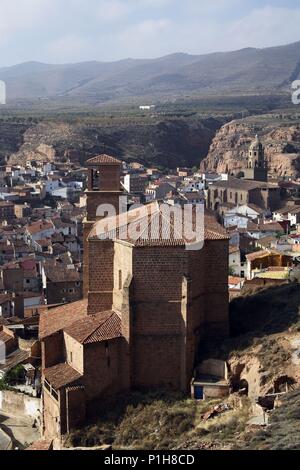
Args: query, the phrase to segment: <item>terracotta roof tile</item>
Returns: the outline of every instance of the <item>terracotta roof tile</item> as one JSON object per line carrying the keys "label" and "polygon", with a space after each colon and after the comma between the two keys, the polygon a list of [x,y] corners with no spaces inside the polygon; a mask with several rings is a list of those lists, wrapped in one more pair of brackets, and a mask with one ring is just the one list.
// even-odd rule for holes
{"label": "terracotta roof tile", "polygon": [[[89,239],[100,240],[123,240],[135,246],[143,247],[148,246],[185,246],[188,242],[186,236],[185,226],[187,214],[182,208],[170,206],[170,211],[178,212],[178,221],[174,222],[174,216],[169,216],[162,208],[166,207],[161,205],[157,202],[152,203],[114,217],[102,220],[96,223],[90,233]],[[217,222],[215,218],[212,214],[206,213],[204,220],[204,226],[200,226],[200,233],[198,232],[198,241],[204,240],[225,240],[229,238],[225,230]],[[194,208],[189,221],[191,229],[195,230],[196,226],[196,213]]]}
{"label": "terracotta roof tile", "polygon": [[101,154],[103,155],[96,156],[88,160],[87,160],[86,164],[89,166],[98,165],[96,166],[107,165],[114,165],[118,166],[122,164],[123,163],[119,160],[111,156],[105,154]]}
{"label": "terracotta roof tile", "polygon": [[81,279],[81,274],[75,269],[68,269],[66,265],[62,265],[56,264],[54,265],[46,265],[45,268],[45,274],[48,279],[52,282],[54,283],[65,282],[79,282]]}
{"label": "terracotta roof tile", "polygon": [[212,183],[211,188],[217,187],[221,188],[225,188],[242,190],[247,191],[259,188],[275,188],[279,186],[276,184],[259,182],[255,181],[240,179],[232,177],[231,177],[226,181],[219,181]]}
{"label": "terracotta roof tile", "polygon": [[44,370],[44,375],[46,380],[57,390],[63,387],[73,383],[79,380],[82,376],[81,374],[66,363],[61,363],[49,368]]}
{"label": "terracotta roof tile", "polygon": [[254,252],[247,255],[246,256],[247,260],[249,261],[253,261],[260,258],[263,258],[270,255],[282,255],[282,253],[277,252],[274,250],[275,251],[267,250],[259,250],[261,251]]}
{"label": "terracotta roof tile", "polygon": [[93,315],[89,315],[82,319],[75,322],[71,325],[65,328],[64,331],[73,338],[82,344],[89,344],[97,342],[106,341],[112,339],[117,338],[122,336],[121,329],[121,319],[114,311],[108,311]]}
{"label": "terracotta roof tile", "polygon": [[39,331],[39,335],[41,339],[45,338],[61,330],[62,330],[76,321],[82,319],[87,313],[87,299],[83,299],[83,300],[69,304],[47,311],[41,312],[40,318]]}
{"label": "terracotta roof tile", "polygon": [[35,222],[30,225],[27,226],[27,231],[32,235],[33,235],[40,232],[41,231],[53,229],[53,225],[52,222],[42,221],[40,222]]}
{"label": "terracotta roof tile", "polygon": [[237,277],[233,276],[229,276],[228,279],[228,284],[233,285],[237,285],[241,283],[241,282],[245,280],[244,278]]}

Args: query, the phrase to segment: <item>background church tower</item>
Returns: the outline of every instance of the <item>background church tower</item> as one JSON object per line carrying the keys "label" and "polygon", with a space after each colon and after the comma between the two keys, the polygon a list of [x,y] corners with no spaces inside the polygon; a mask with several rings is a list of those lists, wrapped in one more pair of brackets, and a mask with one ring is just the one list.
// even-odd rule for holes
{"label": "background church tower", "polygon": [[264,147],[259,138],[257,134],[255,139],[250,146],[248,156],[247,163],[247,167],[244,171],[244,178],[248,180],[252,180],[264,182],[268,182],[268,169],[267,162],[265,158]]}
{"label": "background church tower", "polygon": [[88,186],[86,191],[87,197],[87,214],[83,224],[83,265],[83,284],[84,296],[87,297],[89,289],[89,246],[88,237],[91,230],[96,221],[104,217],[97,215],[97,210],[100,205],[109,204],[115,208],[116,214],[119,214],[120,197],[123,193],[121,189],[121,184],[120,180],[122,163],[115,158],[107,155],[100,155],[87,160],[88,176]]}

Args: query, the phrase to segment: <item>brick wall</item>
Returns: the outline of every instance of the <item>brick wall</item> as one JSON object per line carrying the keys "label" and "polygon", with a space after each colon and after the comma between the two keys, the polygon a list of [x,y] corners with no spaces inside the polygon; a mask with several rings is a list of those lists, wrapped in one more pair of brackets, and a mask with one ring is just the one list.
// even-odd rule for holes
{"label": "brick wall", "polygon": [[123,193],[118,190],[115,192],[95,191],[91,191],[87,192],[87,221],[95,221],[100,218],[97,215],[97,210],[99,206],[103,204],[108,205],[108,204],[112,205],[115,209],[117,215],[119,212],[119,198]]}
{"label": "brick wall", "polygon": [[89,280],[88,303],[88,313],[92,314],[111,309],[113,301],[113,290],[114,276],[113,272],[114,264],[114,245],[112,241],[97,241],[91,240],[89,243],[89,262],[88,266]]}
{"label": "brick wall", "polygon": [[45,338],[42,342],[41,346],[42,352],[42,370],[53,366],[59,363],[63,360],[64,355],[63,336],[62,332],[58,332],[50,337]]}
{"label": "brick wall", "polygon": [[228,271],[229,247],[228,240],[222,240],[218,241],[207,241],[205,248],[205,312],[206,330],[211,333],[209,334],[226,336],[229,330],[228,319],[228,303],[229,299],[228,288]]}
{"label": "brick wall", "polygon": [[70,432],[75,429],[79,426],[84,424],[86,417],[86,413],[85,392],[84,387],[71,387],[66,389],[66,402],[67,424],[67,432]]}
{"label": "brick wall", "polygon": [[188,253],[183,247],[157,248],[134,248],[133,263],[133,300],[132,304],[133,316],[133,377],[134,385],[143,387],[158,386],[170,386],[177,389],[182,389],[182,375],[185,370],[185,360],[183,356],[185,351],[185,334],[186,330],[185,319],[182,312],[182,288],[183,276],[188,270]]}
{"label": "brick wall", "polygon": [[84,348],[84,369],[85,373],[84,377],[85,395],[88,402],[100,398],[105,392],[116,393],[123,388],[122,380],[120,379],[121,365],[121,345],[122,339],[116,339],[108,342],[104,342],[87,345]]}

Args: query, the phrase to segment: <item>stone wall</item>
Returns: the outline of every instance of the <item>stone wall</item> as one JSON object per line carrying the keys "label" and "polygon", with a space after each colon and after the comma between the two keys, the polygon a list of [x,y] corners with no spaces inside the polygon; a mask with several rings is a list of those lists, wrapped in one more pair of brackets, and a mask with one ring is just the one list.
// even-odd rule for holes
{"label": "stone wall", "polygon": [[27,395],[11,391],[0,391],[0,410],[14,415],[27,417],[33,419],[39,419],[40,417],[41,408],[42,404],[40,399],[27,396]]}

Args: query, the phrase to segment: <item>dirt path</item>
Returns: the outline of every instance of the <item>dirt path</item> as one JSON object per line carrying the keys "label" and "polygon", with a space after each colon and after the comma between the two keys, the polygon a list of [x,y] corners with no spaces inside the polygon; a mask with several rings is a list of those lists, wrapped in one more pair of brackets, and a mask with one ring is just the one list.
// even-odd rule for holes
{"label": "dirt path", "polygon": [[26,447],[33,442],[40,439],[40,434],[38,429],[32,427],[32,422],[29,418],[19,417],[5,413],[4,414],[1,410],[0,415],[0,428],[11,438],[14,450],[15,448],[22,449]]}

